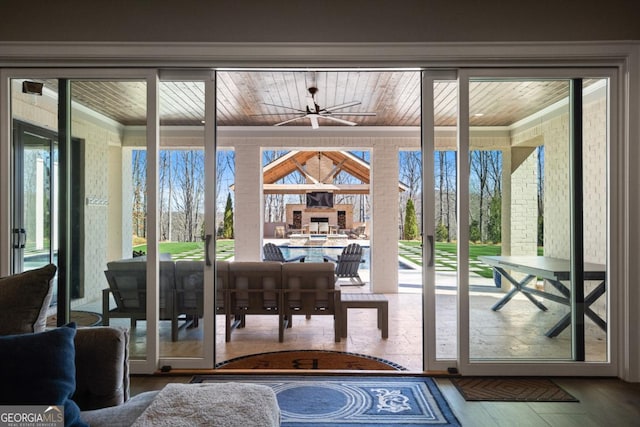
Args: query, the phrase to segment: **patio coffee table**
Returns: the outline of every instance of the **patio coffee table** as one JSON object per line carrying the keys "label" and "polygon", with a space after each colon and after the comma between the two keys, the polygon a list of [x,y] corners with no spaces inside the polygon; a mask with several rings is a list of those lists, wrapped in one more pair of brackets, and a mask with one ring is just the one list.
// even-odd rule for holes
{"label": "patio coffee table", "polygon": [[[570,264],[569,260],[540,256],[479,256],[479,261],[491,266],[514,286],[505,296],[492,307],[492,311],[498,311],[511,300],[517,292],[521,292],[535,305],[541,310],[547,311],[547,307],[533,296],[538,296],[567,306],[571,305],[570,296],[570,289],[562,282],[570,280]],[[606,269],[604,265],[589,263],[584,263],[584,280],[601,282],[584,298],[585,314],[601,328],[606,331],[606,322],[589,307],[606,292],[605,280],[606,276]],[[569,312],[544,334],[549,337],[554,337],[561,333],[571,322],[571,313]],[[537,277],[543,278],[562,294],[560,295],[526,286]],[[527,274],[524,278],[518,281],[505,270],[521,272]]]}
{"label": "patio coffee table", "polygon": [[363,293],[341,293],[341,336],[345,338],[347,337],[347,310],[350,308],[373,308],[377,309],[377,326],[382,332],[382,338],[388,338],[388,300],[383,294]]}

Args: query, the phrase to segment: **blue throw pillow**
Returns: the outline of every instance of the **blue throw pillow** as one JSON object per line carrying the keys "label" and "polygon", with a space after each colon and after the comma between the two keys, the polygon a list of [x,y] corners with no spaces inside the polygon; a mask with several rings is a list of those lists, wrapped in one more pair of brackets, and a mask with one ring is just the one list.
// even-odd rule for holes
{"label": "blue throw pillow", "polygon": [[76,332],[75,323],[66,326],[40,333],[0,336],[0,378],[2,378],[2,387],[0,387],[0,405],[64,405],[65,426],[88,426],[80,418],[80,409],[71,398],[75,390],[75,354],[74,339]]}

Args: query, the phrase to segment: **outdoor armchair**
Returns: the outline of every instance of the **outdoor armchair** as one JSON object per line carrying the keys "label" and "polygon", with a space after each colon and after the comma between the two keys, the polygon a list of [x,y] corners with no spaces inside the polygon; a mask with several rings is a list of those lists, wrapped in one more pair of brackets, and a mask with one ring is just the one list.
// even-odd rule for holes
{"label": "outdoor armchair", "polygon": [[333,258],[327,255],[323,256],[325,262],[332,262],[336,263],[335,272],[337,279],[343,278],[347,278],[355,282],[356,285],[364,285],[364,283],[359,275],[358,271],[361,263],[364,262],[363,257],[363,249],[358,243],[351,243],[343,249],[342,253],[337,258]]}
{"label": "outdoor armchair", "polygon": [[288,262],[298,262],[296,261],[304,262],[306,257],[307,256],[299,256],[285,259],[279,247],[272,243],[266,243],[263,247],[264,258],[262,259],[265,261],[274,261],[283,263]]}

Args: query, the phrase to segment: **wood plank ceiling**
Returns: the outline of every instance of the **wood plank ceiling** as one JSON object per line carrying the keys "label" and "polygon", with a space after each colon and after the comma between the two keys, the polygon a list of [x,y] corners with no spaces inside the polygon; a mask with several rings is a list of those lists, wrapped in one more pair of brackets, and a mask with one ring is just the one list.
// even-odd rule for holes
{"label": "wood plank ceiling", "polygon": [[[360,126],[419,126],[421,122],[420,111],[420,73],[416,71],[223,71],[217,75],[217,126],[269,126],[296,117],[293,109],[306,110],[308,87],[317,87],[316,102],[321,109],[358,100],[358,104],[335,112],[348,113],[339,117],[356,123]],[[567,80],[511,80],[507,81],[479,81],[470,83],[470,122],[472,126],[507,126],[567,97],[569,85]],[[125,81],[72,81],[72,96],[74,101],[100,113],[124,125],[144,125],[146,112],[145,82]],[[163,81],[160,87],[160,109],[161,125],[186,126],[201,126],[204,120],[204,84],[200,82]],[[452,81],[442,81],[435,84],[435,122],[437,126],[455,126],[457,111],[457,84]],[[308,118],[287,123],[285,126],[311,126]],[[345,126],[320,117],[319,126]],[[57,91],[57,80],[47,80],[45,87]],[[375,116],[347,115],[354,112],[376,112]],[[585,80],[585,85],[593,83]]]}

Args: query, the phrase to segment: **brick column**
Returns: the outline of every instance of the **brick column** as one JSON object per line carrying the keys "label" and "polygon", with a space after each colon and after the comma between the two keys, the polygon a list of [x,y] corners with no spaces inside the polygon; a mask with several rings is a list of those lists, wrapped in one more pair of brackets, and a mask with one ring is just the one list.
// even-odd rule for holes
{"label": "brick column", "polygon": [[235,260],[244,261],[258,261],[262,258],[261,253],[260,238],[263,234],[263,205],[262,191],[263,183],[261,157],[261,150],[259,145],[239,144],[235,148],[235,179],[234,222],[235,250]]}
{"label": "brick column", "polygon": [[511,149],[506,149],[502,151],[502,159],[503,163],[502,170],[502,189],[501,212],[501,255],[506,256],[511,255],[511,171]]}
{"label": "brick column", "polygon": [[396,293],[398,289],[398,208],[399,198],[398,191],[399,161],[397,145],[381,143],[374,143],[371,159],[371,181],[370,190],[372,198],[371,238],[371,288],[374,293]]}

